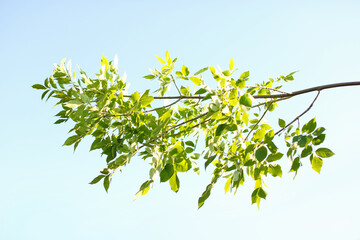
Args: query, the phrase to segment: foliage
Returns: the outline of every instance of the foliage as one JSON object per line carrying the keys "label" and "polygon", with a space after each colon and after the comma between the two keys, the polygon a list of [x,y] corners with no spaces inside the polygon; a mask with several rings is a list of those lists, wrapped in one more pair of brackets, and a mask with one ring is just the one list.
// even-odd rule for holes
{"label": "foliage", "polygon": [[[175,70],[176,58],[172,59],[167,51],[164,59],[157,57],[161,65],[160,69],[149,70],[152,72],[143,78],[159,81],[159,88],[155,90],[157,96],[150,95],[150,89],[141,93],[135,92],[130,95],[126,95],[127,86],[126,75],[120,76],[117,65],[117,59],[110,63],[103,55],[100,71],[95,78],[91,78],[80,68],[80,78],[76,80],[75,75],[71,70],[71,63],[63,60],[60,65],[56,65],[50,77],[46,78],[44,84],[34,84],[33,88],[43,90],[42,99],[57,98],[57,105],[63,109],[56,115],[58,119],[55,124],[66,122],[71,119],[75,126],[69,131],[73,134],[65,141],[64,145],[77,147],[86,136],[91,135],[93,140],[90,150],[100,149],[102,154],[106,156],[106,166],[89,184],[94,184],[102,181],[107,192],[114,173],[130,163],[132,158],[137,155],[150,162],[149,179],[142,184],[135,198],[146,194],[159,176],[161,182],[169,182],[170,188],[175,192],[179,192],[180,182],[179,177],[180,173],[192,170],[199,174],[200,159],[204,159],[205,169],[212,163],[214,167],[211,181],[198,201],[198,208],[202,207],[219,178],[226,178],[225,192],[235,191],[244,183],[247,176],[255,181],[255,188],[251,195],[252,203],[259,205],[261,199],[265,199],[267,194],[264,188],[265,176],[282,177],[282,168],[278,162],[285,156],[291,161],[290,171],[296,174],[302,164],[303,159],[309,159],[314,170],[320,173],[324,158],[332,157],[333,153],[330,149],[317,147],[325,140],[325,128],[318,127],[315,117],[301,127],[291,125],[309,110],[319,95],[320,90],[310,107],[288,124],[282,119],[277,120],[279,126],[271,126],[264,121],[265,114],[276,111],[278,106],[277,102],[289,98],[293,95],[280,90],[281,84],[293,81],[293,73],[250,86],[247,84],[249,80],[249,72],[244,72],[235,78],[234,62],[231,58],[228,70],[221,70],[212,66],[201,69],[193,74],[187,66],[182,66],[179,70]],[[217,88],[213,89],[206,84],[203,77],[207,72],[217,83]],[[275,143],[275,137],[284,136],[286,151],[282,152]],[[165,95],[172,84],[176,89],[179,95],[170,97]],[[155,102],[160,99],[169,99],[173,102],[161,107]],[[257,104],[256,99],[263,100]]]}

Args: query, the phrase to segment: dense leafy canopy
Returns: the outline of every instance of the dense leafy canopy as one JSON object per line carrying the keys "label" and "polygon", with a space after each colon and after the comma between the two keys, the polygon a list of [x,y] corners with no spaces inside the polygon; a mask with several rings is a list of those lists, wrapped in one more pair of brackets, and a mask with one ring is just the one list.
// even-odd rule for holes
{"label": "dense leafy canopy", "polygon": [[[151,74],[144,76],[144,79],[159,80],[159,88],[155,90],[158,96],[151,96],[150,89],[141,93],[137,92],[127,95],[126,75],[120,76],[118,71],[117,59],[110,63],[103,55],[101,62],[100,73],[91,79],[83,70],[79,69],[81,75],[79,79],[75,79],[75,73],[71,71],[71,63],[64,59],[60,65],[56,65],[50,77],[46,78],[44,84],[34,84],[33,88],[43,90],[42,99],[57,98],[61,111],[56,115],[59,119],[54,124],[62,123],[71,119],[75,126],[69,131],[73,134],[65,141],[64,145],[73,145],[75,150],[84,137],[89,135],[94,137],[90,150],[100,149],[106,157],[106,166],[89,184],[94,184],[103,181],[104,189],[108,190],[114,173],[130,163],[132,158],[137,155],[150,162],[149,179],[142,184],[135,198],[146,194],[159,176],[161,182],[169,182],[170,188],[175,192],[179,191],[180,184],[179,173],[192,170],[199,174],[199,164],[204,164],[206,169],[211,163],[214,167],[212,179],[198,201],[198,207],[202,206],[219,178],[226,178],[225,192],[236,191],[248,176],[255,181],[255,188],[251,195],[252,203],[259,205],[261,199],[265,199],[267,194],[263,187],[266,176],[281,177],[283,173],[278,161],[285,156],[291,161],[290,172],[297,172],[302,164],[303,159],[309,159],[314,170],[320,173],[324,158],[331,157],[334,153],[328,148],[318,147],[325,139],[324,128],[318,126],[315,117],[301,127],[299,122],[295,128],[292,124],[309,110],[319,95],[320,91],[310,106],[290,123],[286,123],[283,119],[278,119],[278,126],[271,126],[264,121],[265,114],[275,111],[278,106],[277,102],[293,96],[280,90],[282,84],[293,80],[293,73],[257,84],[247,85],[249,78],[249,72],[244,72],[235,78],[234,62],[231,58],[228,70],[222,70],[212,66],[201,69],[193,74],[186,65],[175,71],[176,58],[172,59],[167,51],[164,58],[156,57],[161,65],[160,69],[150,70]],[[218,84],[214,90],[206,84],[203,76],[207,72]],[[273,139],[282,135],[285,141],[285,152],[281,152]],[[177,89],[177,96],[165,96],[171,84]],[[174,102],[162,106],[154,100],[167,99]]]}

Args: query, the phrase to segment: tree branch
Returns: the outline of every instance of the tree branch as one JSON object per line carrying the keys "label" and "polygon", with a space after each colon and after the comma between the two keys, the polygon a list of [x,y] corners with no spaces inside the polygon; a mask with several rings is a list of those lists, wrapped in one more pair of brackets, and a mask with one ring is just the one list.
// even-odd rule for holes
{"label": "tree branch", "polygon": [[245,86],[245,88],[254,88],[267,89],[278,92],[285,94],[289,94],[289,92],[284,91],[277,89],[264,86]]}
{"label": "tree branch", "polygon": [[[184,99],[202,99],[205,97],[201,96],[164,96],[162,97],[152,97],[155,99],[177,99],[181,98]],[[132,96],[130,95],[123,95],[123,97],[131,98],[130,97]]]}
{"label": "tree branch", "polygon": [[172,74],[170,74],[170,75],[175,86],[180,96],[182,95],[180,89],[178,87]]}
{"label": "tree branch", "polygon": [[349,86],[353,86],[360,85],[360,81],[356,81],[358,82],[347,82],[331,84],[323,85],[305,89],[296,91],[294,92],[283,94],[265,95],[255,95],[252,97],[257,98],[279,98],[290,97],[298,95],[315,91],[320,91],[326,89],[341,87]]}
{"label": "tree branch", "polygon": [[312,103],[310,105],[304,112],[297,116],[297,117],[284,127],[275,133],[274,135],[278,135],[279,134],[288,127],[302,116],[311,109],[313,105],[317,99],[321,91],[322,90],[318,90],[318,92]]}
{"label": "tree branch", "polygon": [[[287,93],[282,94],[262,95],[254,95],[251,97],[258,98],[283,98],[287,98],[315,91],[320,91],[326,89],[342,87],[351,86],[358,86],[360,85],[360,81],[355,81],[357,82],[347,82],[331,84],[323,85],[305,89]],[[202,99],[205,97],[203,96],[164,96],[162,97],[154,97],[154,99],[177,99],[181,98],[186,99]],[[123,95],[123,97],[131,97],[131,95]]]}

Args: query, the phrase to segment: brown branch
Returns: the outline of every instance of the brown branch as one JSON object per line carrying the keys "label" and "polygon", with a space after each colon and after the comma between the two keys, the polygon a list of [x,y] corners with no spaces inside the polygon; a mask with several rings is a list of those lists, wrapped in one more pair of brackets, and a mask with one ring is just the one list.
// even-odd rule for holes
{"label": "brown branch", "polygon": [[[180,99],[178,98],[187,99],[202,99],[205,97],[199,96],[164,96],[162,97],[152,97],[155,99]],[[130,95],[123,95],[123,97],[131,98],[130,97],[132,96]]]}
{"label": "brown branch", "polygon": [[284,91],[277,89],[264,86],[245,86],[245,88],[254,88],[267,89],[278,92],[285,94],[289,94],[289,92]]}
{"label": "brown branch", "polygon": [[350,86],[355,86],[360,85],[360,81],[356,81],[358,82],[347,82],[331,84],[323,85],[305,89],[296,91],[294,92],[283,94],[265,95],[255,95],[252,97],[257,98],[277,98],[292,97],[298,95],[315,91],[320,91],[326,89],[341,87]]}
{"label": "brown branch", "polygon": [[[352,86],[358,86],[360,85],[360,81],[355,81],[357,82],[347,82],[331,84],[323,85],[305,89],[293,92],[281,94],[263,95],[254,95],[251,97],[258,98],[285,98],[289,97],[289,98],[294,96],[311,92],[316,91],[320,91],[326,89],[341,87]],[[154,97],[154,99],[177,99],[181,98],[186,99],[202,99],[205,97],[203,96],[164,96],[162,97]],[[131,95],[123,95],[123,97],[131,97]]]}
{"label": "brown branch", "polygon": [[288,127],[302,116],[311,109],[313,105],[317,99],[321,91],[322,90],[318,90],[318,92],[316,96],[308,108],[294,119],[288,124],[284,127],[275,133],[274,135],[278,135],[279,134],[283,131]]}

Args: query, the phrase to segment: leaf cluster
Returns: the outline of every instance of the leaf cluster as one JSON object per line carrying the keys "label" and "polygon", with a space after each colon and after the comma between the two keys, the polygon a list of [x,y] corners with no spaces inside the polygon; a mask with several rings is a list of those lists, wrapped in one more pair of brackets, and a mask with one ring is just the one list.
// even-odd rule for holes
{"label": "leaf cluster", "polygon": [[[89,184],[94,184],[102,181],[107,192],[113,176],[117,170],[121,171],[136,155],[150,163],[149,176],[135,195],[135,199],[146,194],[157,179],[169,183],[171,190],[178,193],[180,186],[180,175],[191,170],[199,174],[201,163],[206,170],[211,164],[213,173],[211,180],[198,200],[198,207],[201,208],[210,195],[212,189],[220,178],[225,178],[225,192],[236,192],[240,186],[244,184],[246,178],[252,179],[256,183],[250,200],[259,206],[261,199],[265,199],[267,195],[264,182],[267,176],[282,177],[283,172],[279,162],[285,155],[291,160],[290,172],[297,173],[301,165],[301,159],[309,158],[313,169],[320,174],[324,158],[331,157],[334,153],[326,148],[317,148],[325,139],[324,127],[318,127],[315,118],[304,124],[301,130],[279,118],[280,131],[275,132],[276,126],[271,126],[264,121],[267,113],[274,112],[283,98],[265,98],[260,103],[256,101],[255,96],[262,95],[271,95],[281,91],[282,84],[294,80],[293,73],[256,84],[248,85],[250,75],[248,71],[235,76],[234,62],[231,58],[227,71],[210,66],[201,69],[193,74],[187,66],[182,66],[177,70],[175,66],[176,58],[172,59],[167,51],[164,58],[157,57],[162,67],[153,69],[143,78],[158,81],[159,88],[150,93],[150,88],[142,93],[137,92],[127,95],[126,73],[120,77],[116,59],[112,62],[103,56],[101,60],[101,68],[95,78],[91,78],[79,68],[80,78],[75,79],[75,73],[71,71],[71,62],[62,61],[60,65],[55,65],[53,72],[42,84],[36,84],[32,87],[43,91],[42,99],[54,98],[61,109],[57,115],[56,125],[70,120],[74,124],[70,131],[72,135],[65,141],[64,145],[76,147],[87,135],[93,139],[90,150],[99,150],[106,158],[106,166]],[[275,137],[279,137],[284,132],[285,151],[281,151],[276,144]],[[206,73],[217,83],[217,88],[212,89],[203,81]],[[167,98],[174,100],[170,104],[158,107],[154,101]],[[170,85],[174,85],[178,95],[173,97],[166,97]],[[206,144],[198,148],[199,142]]]}

